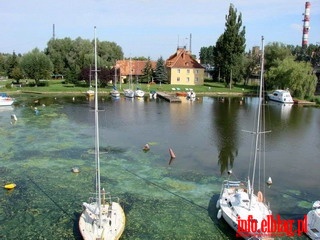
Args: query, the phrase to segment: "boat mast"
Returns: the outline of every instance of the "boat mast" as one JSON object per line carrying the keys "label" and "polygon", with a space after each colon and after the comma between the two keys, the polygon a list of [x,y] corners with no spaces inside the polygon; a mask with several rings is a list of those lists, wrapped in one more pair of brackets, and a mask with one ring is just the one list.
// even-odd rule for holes
{"label": "boat mast", "polygon": [[96,189],[98,196],[98,203],[97,203],[99,211],[99,228],[102,224],[101,223],[101,196],[100,175],[100,168],[99,147],[99,129],[98,108],[98,94],[97,65],[97,50],[96,29],[96,25],[94,28],[94,41],[95,47],[94,45],[95,64],[95,68],[94,73],[95,71],[95,150],[96,170],[96,184]]}
{"label": "boat mast", "polygon": [[251,185],[252,186],[251,189],[250,200],[249,209],[251,209],[251,202],[253,195],[254,184],[256,165],[258,152],[260,133],[260,122],[262,105],[263,98],[262,100],[263,83],[264,63],[264,38],[262,35],[261,40],[261,49],[262,47],[261,54],[261,69],[260,78],[259,97],[258,104],[257,119],[255,135],[255,145],[254,160],[252,176]]}

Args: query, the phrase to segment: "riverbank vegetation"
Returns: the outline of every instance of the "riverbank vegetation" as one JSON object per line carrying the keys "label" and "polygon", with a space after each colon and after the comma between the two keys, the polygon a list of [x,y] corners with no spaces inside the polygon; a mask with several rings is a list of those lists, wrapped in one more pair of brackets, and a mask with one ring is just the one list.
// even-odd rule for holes
{"label": "riverbank vegetation", "polygon": [[[80,38],[73,40],[67,37],[63,39],[49,39],[46,48],[42,51],[36,48],[23,55],[14,53],[0,53],[0,80],[0,84],[5,90],[13,93],[17,91],[25,91],[63,93],[82,93],[89,89],[93,62],[93,41]],[[242,26],[242,13],[237,13],[237,9],[231,4],[226,19],[224,31],[212,46],[205,46],[200,49],[199,55],[200,61],[206,69],[206,73],[209,77],[203,86],[192,86],[195,91],[199,93],[213,94],[224,93],[253,94],[256,85],[255,80],[259,78],[260,72],[261,49],[257,46],[246,52],[245,26]],[[320,46],[311,44],[305,47],[288,45],[272,41],[265,46],[265,81],[267,90],[271,91],[275,89],[289,89],[294,98],[310,100],[319,102],[315,94],[317,90],[317,76],[320,76]],[[116,65],[116,61],[125,58],[121,47],[113,42],[98,40],[98,54],[100,90],[108,92],[115,83],[119,89],[128,87],[127,83],[120,84],[119,78],[114,84],[115,77],[120,75]],[[191,87],[181,85],[159,84],[171,82],[166,73],[165,60],[160,56],[158,60],[156,69],[151,69],[150,57],[133,57],[129,59],[148,60],[135,87],[139,87],[146,91],[152,90],[169,92],[183,90]],[[317,91],[320,92],[320,84]],[[158,84],[147,84],[155,82]]]}

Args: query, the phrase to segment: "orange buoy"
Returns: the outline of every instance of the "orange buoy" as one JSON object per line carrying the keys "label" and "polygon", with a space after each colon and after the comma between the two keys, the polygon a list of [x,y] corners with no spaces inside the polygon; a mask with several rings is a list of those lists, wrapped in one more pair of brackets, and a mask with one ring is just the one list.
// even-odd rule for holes
{"label": "orange buoy", "polygon": [[172,149],[170,147],[169,151],[171,158],[176,158],[176,157]]}

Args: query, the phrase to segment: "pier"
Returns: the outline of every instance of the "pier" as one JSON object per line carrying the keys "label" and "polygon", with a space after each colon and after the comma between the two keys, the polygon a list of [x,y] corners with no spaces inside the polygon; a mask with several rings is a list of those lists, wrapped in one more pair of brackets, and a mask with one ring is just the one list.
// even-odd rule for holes
{"label": "pier", "polygon": [[161,98],[166,100],[167,101],[171,103],[181,103],[181,99],[176,96],[167,94],[168,93],[161,92],[157,92],[157,96]]}

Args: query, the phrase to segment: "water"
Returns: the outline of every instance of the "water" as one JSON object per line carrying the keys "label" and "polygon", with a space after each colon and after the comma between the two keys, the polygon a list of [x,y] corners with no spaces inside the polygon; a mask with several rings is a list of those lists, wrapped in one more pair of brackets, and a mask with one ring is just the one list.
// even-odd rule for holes
{"label": "water", "polygon": [[[223,98],[203,97],[194,102],[184,101],[180,104],[171,104],[160,99],[128,100],[123,99],[115,100],[106,97],[100,100],[99,107],[105,111],[99,111],[101,156],[101,170],[102,186],[113,195],[119,197],[125,210],[127,223],[122,239],[233,239],[235,234],[222,220],[218,221],[216,217],[217,211],[215,207],[222,181],[226,178],[226,171],[231,168],[238,178],[246,178],[250,147],[247,134],[241,130],[251,130],[254,111],[257,102],[257,98]],[[93,101],[89,101],[83,97],[62,97],[54,98],[22,95],[17,97],[19,103],[13,108],[0,108],[0,183],[14,182],[18,185],[14,190],[8,191],[3,188],[0,192],[0,239],[81,239],[78,229],[78,221],[81,211],[81,205],[94,190],[94,126]],[[266,194],[274,214],[279,214],[285,219],[298,219],[308,212],[314,201],[320,199],[318,188],[318,157],[320,153],[319,123],[320,110],[316,108],[295,106],[285,106],[273,103],[267,103],[270,116],[268,127],[273,131],[267,135],[267,171],[274,183]],[[169,148],[173,148],[176,158],[170,162]],[[14,113],[18,117],[17,122],[11,123],[10,115]],[[141,149],[148,142],[151,150],[146,153]],[[80,173],[76,174],[71,171],[72,167],[79,167]],[[34,106],[38,111],[37,115]]]}

